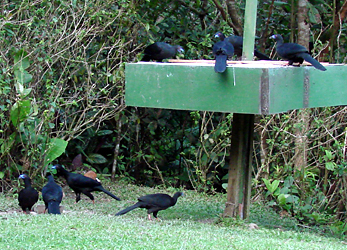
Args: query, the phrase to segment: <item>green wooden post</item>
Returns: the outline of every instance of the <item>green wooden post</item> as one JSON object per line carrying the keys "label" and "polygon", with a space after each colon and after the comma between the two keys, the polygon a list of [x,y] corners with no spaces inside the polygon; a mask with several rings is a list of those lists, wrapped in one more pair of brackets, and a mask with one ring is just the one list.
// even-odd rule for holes
{"label": "green wooden post", "polygon": [[254,115],[240,114],[233,114],[233,121],[230,156],[230,163],[228,176],[228,189],[226,207],[225,206],[224,216],[247,218],[249,213],[251,184],[251,173],[252,169],[251,164],[252,146],[253,142],[254,120]]}
{"label": "green wooden post", "polygon": [[[250,206],[251,182],[251,165],[253,142],[254,120],[254,114],[239,114],[235,113],[233,117],[233,123],[231,143],[231,147],[228,184],[227,193],[227,200],[224,212],[224,216],[238,217],[245,219],[249,216]],[[257,0],[247,0],[246,2],[243,41],[243,49],[242,60],[249,61],[253,60],[257,8]]]}
{"label": "green wooden post", "polygon": [[245,9],[244,28],[243,39],[244,37],[243,44],[243,49],[242,60],[247,61],[251,61],[253,60],[255,33],[256,28],[257,6],[257,0],[247,0],[246,3]]}

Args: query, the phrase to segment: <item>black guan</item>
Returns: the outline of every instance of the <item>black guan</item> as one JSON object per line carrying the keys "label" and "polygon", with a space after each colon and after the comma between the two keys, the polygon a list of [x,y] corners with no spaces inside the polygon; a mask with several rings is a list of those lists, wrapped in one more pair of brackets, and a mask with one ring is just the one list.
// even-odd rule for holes
{"label": "black guan", "polygon": [[157,220],[158,218],[157,217],[158,211],[167,209],[168,208],[175,205],[177,201],[178,197],[183,196],[183,192],[176,192],[172,197],[166,194],[159,193],[155,194],[151,194],[139,197],[137,203],[133,205],[122,210],[115,215],[117,216],[122,215],[134,209],[139,208],[143,208],[147,209],[148,217],[149,220],[151,220],[151,215],[149,214],[153,213],[153,215]]}
{"label": "black guan", "polygon": [[166,59],[174,57],[177,53],[183,53],[184,51],[182,47],[178,45],[171,45],[167,43],[163,42],[156,42],[146,47],[144,51],[144,55],[141,61],[146,61],[155,60],[161,63],[163,59]]}
{"label": "black guan", "polygon": [[310,63],[316,68],[322,71],[326,71],[326,68],[310,55],[308,50],[303,46],[296,43],[284,43],[284,41],[281,35],[277,34],[273,35],[269,38],[276,40],[276,49],[277,53],[282,59],[287,60],[289,61],[288,65],[293,65],[293,63],[297,63],[302,64],[304,60]]}
{"label": "black guan", "polygon": [[77,173],[72,173],[68,171],[62,166],[59,164],[55,164],[57,165],[52,166],[52,169],[56,169],[57,170],[57,174],[58,176],[62,176],[66,179],[67,183],[71,189],[75,192],[76,196],[76,203],[81,199],[80,197],[81,193],[85,194],[88,197],[94,202],[94,197],[91,192],[98,191],[104,192],[104,193],[117,200],[121,200],[119,198],[104,188],[99,181],[93,179]]}
{"label": "black guan", "polygon": [[215,57],[215,64],[214,68],[216,73],[222,73],[226,70],[228,57],[232,57],[234,53],[234,48],[232,44],[226,40],[224,35],[222,32],[218,32],[215,34],[215,38],[219,38],[221,40],[217,42],[216,42],[213,47],[213,54]]}
{"label": "black guan", "polygon": [[45,204],[45,212],[47,209],[49,214],[60,214],[60,209],[59,207],[62,200],[63,196],[62,188],[54,181],[54,177],[49,172],[47,175],[48,183],[43,187],[42,192],[42,197]]}
{"label": "black guan", "polygon": [[38,201],[39,195],[38,191],[34,189],[31,185],[31,180],[26,174],[22,174],[18,177],[21,179],[23,179],[25,187],[25,188],[20,191],[18,195],[19,206],[21,207],[24,213],[28,213],[33,210],[32,209],[33,205]]}

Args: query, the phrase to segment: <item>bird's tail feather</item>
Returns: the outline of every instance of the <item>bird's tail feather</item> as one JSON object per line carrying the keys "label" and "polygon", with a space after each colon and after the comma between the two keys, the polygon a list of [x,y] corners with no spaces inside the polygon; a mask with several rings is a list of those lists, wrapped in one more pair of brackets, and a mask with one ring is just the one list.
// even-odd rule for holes
{"label": "bird's tail feather", "polygon": [[316,68],[322,71],[324,71],[327,69],[315,59],[312,57],[307,53],[302,53],[298,55],[300,56],[306,61],[310,63]]}
{"label": "bird's tail feather", "polygon": [[223,73],[225,71],[227,64],[227,55],[217,55],[215,59],[215,66],[214,68],[216,73]]}
{"label": "bird's tail feather", "polygon": [[258,59],[263,60],[271,60],[268,56],[262,53],[257,50],[254,50],[254,54]]}
{"label": "bird's tail feather", "polygon": [[117,213],[116,212],[116,216],[122,215],[130,211],[139,207],[139,203],[137,203],[133,205],[124,209],[125,210],[122,210]]}
{"label": "bird's tail feather", "polygon": [[119,201],[122,200],[107,190],[102,187],[103,186],[99,186],[95,189],[99,189],[98,190],[103,192],[110,196],[111,197]]}
{"label": "bird's tail feather", "polygon": [[59,204],[60,206],[59,202],[55,201],[49,201],[48,204],[48,213],[51,214],[61,214],[60,211]]}

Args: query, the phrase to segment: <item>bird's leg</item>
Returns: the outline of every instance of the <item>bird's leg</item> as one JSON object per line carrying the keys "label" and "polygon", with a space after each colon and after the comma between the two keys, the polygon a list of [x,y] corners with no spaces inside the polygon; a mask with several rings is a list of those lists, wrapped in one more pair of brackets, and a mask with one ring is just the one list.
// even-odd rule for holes
{"label": "bird's leg", "polygon": [[149,215],[148,213],[148,219],[151,220],[152,220],[151,217],[150,213]]}
{"label": "bird's leg", "polygon": [[81,199],[80,197],[80,193],[76,193],[75,191],[76,195],[76,199],[75,204]]}
{"label": "bird's leg", "polygon": [[159,221],[161,220],[157,217],[158,211],[154,211],[156,212],[153,212],[153,216],[155,217],[157,221]]}

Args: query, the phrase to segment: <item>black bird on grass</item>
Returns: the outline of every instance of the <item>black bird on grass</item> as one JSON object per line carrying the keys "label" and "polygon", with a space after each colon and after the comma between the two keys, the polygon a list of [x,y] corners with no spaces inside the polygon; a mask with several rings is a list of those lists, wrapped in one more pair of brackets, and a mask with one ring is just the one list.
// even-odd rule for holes
{"label": "black bird on grass", "polygon": [[148,219],[151,220],[151,215],[149,214],[153,213],[153,215],[157,220],[158,218],[157,217],[158,211],[167,209],[168,208],[175,205],[177,201],[178,197],[183,196],[183,192],[176,192],[173,197],[170,196],[166,194],[159,193],[146,195],[138,198],[138,202],[135,204],[117,213],[116,216],[122,215],[134,209],[139,208],[146,208],[147,210],[148,215]]}
{"label": "black bird on grass", "polygon": [[24,182],[25,188],[20,191],[18,197],[19,205],[22,209],[24,213],[29,213],[32,209],[33,205],[37,202],[39,197],[39,193],[31,186],[31,179],[25,174],[21,174],[19,177],[19,178],[24,180]]}
{"label": "black bird on grass", "polygon": [[80,197],[81,193],[82,193],[89,197],[93,202],[94,204],[94,196],[90,193],[96,191],[100,191],[105,193],[113,198],[117,200],[121,200],[120,199],[105,189],[103,187],[99,181],[98,183],[98,181],[80,174],[74,173],[72,173],[68,171],[59,164],[55,164],[57,165],[52,166],[52,169],[56,169],[57,170],[57,174],[58,176],[62,176],[66,179],[67,183],[71,189],[75,192],[76,196],[76,203],[81,199]]}
{"label": "black bird on grass", "polygon": [[221,32],[217,32],[214,36],[220,38],[220,41],[216,42],[213,47],[213,53],[215,57],[215,66],[214,68],[216,73],[222,73],[226,70],[228,57],[232,57],[234,52],[234,48],[232,44],[226,40],[224,34]]}
{"label": "black bird on grass", "polygon": [[146,47],[144,51],[144,55],[141,61],[146,61],[155,60],[161,63],[163,59],[165,59],[173,57],[178,53],[183,53],[184,51],[182,47],[178,45],[173,46],[164,42],[156,42]]}
{"label": "black bird on grass", "polygon": [[[234,35],[232,35],[228,37],[227,36],[226,40],[231,43],[234,47],[234,53],[239,57],[243,56],[242,55],[243,49],[243,37]],[[271,60],[268,56],[260,52],[255,48],[254,51],[254,56],[261,60]]]}
{"label": "black bird on grass", "polygon": [[322,71],[326,71],[326,68],[322,65],[310,55],[308,50],[303,46],[296,43],[284,43],[282,36],[277,34],[270,37],[270,38],[275,40],[277,42],[276,47],[277,54],[283,59],[289,61],[289,65],[293,65],[291,64],[296,63],[302,64],[304,60],[310,63],[316,68]]}
{"label": "black bird on grass", "polygon": [[59,185],[55,183],[54,178],[49,172],[47,175],[48,183],[43,187],[42,192],[42,197],[45,204],[45,212],[47,209],[49,214],[60,214],[60,209],[59,207],[63,197],[63,194],[62,189]]}

